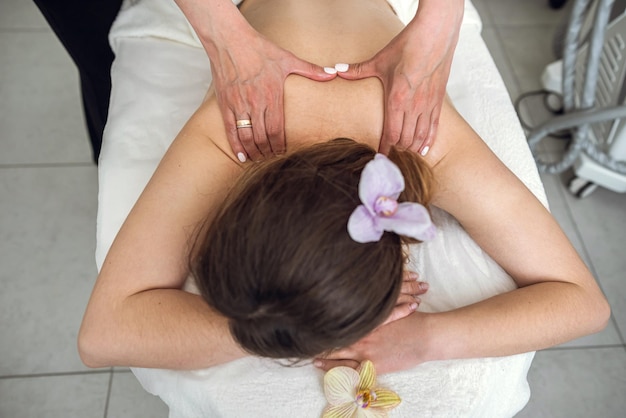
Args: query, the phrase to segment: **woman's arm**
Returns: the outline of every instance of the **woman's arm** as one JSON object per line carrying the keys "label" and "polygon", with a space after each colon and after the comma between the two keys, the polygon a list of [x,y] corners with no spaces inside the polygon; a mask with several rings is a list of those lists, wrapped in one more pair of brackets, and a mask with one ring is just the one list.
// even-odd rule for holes
{"label": "woman's arm", "polygon": [[[585,335],[597,332],[604,328],[610,315],[610,308],[596,282],[552,216],[521,182],[492,152],[451,106],[444,106],[438,142],[429,156],[435,163],[436,190],[433,203],[453,215],[474,239],[517,282],[518,289],[465,307],[447,312],[430,314],[418,312],[380,328],[353,346],[332,354],[331,359],[373,360],[381,372],[409,368],[426,361],[511,355],[546,348]],[[324,361],[322,367],[327,369],[342,362]]]}
{"label": "woman's arm", "polygon": [[118,366],[163,367],[182,369],[204,367],[229,361],[245,355],[232,340],[225,319],[214,313],[200,297],[180,290],[188,274],[187,262],[194,235],[201,222],[207,217],[211,217],[214,206],[220,201],[241,169],[231,153],[227,154],[216,146],[210,138],[199,133],[215,131],[215,126],[222,126],[219,113],[214,105],[211,112],[206,103],[188,122],[170,148],[115,239],[100,272],[84,317],[79,336],[79,351],[84,363],[92,367]]}
{"label": "woman's arm", "polygon": [[518,284],[518,290],[489,299],[484,302],[449,313],[430,316],[428,326],[438,331],[432,335],[434,345],[430,355],[441,356],[445,358],[504,355],[541,349],[602,330],[607,323],[611,310],[595,280],[555,220],[547,210],[511,171],[500,161],[454,109],[450,106],[446,108],[446,126],[441,128],[447,138],[463,138],[447,148],[448,152],[435,167],[435,175],[442,186],[436,195],[434,204],[451,213],[475,240]]}

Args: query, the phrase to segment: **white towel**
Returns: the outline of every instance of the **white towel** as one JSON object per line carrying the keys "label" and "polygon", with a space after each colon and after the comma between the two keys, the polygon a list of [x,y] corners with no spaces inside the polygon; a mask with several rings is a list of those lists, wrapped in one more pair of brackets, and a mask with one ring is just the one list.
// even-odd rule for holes
{"label": "white towel", "polygon": [[[118,230],[173,138],[200,102],[210,82],[210,67],[204,51],[189,41],[189,28],[171,0],[150,0],[125,9],[120,15],[110,36],[117,58],[112,69],[113,91],[99,168],[100,184],[96,259],[100,266]],[[326,402],[322,390],[322,373],[311,366],[288,368],[266,359],[245,358],[228,364],[194,372],[134,368],[134,373],[147,391],[161,397],[170,406],[170,417],[319,417]],[[391,417],[511,417],[524,406],[530,396],[526,376],[534,353],[507,357],[437,362],[430,362],[408,371],[379,376],[380,384],[397,391],[404,400],[392,413]],[[469,1],[447,89],[457,108],[492,149],[545,204],[546,200],[536,168],[503,83],[480,35],[480,19]],[[434,211],[434,217],[439,229],[438,238],[421,246],[413,255],[413,266],[431,285],[419,309],[425,311],[441,311],[456,308],[515,288],[514,282],[467,235],[453,218],[441,211]],[[142,16],[140,6],[150,2],[148,15]],[[399,1],[394,4],[399,13]]]}

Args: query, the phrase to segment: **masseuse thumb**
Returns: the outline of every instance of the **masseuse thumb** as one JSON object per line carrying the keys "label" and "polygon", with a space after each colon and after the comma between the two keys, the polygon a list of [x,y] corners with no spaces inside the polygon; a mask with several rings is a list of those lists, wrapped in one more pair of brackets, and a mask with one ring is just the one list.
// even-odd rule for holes
{"label": "masseuse thumb", "polygon": [[354,80],[377,76],[376,68],[373,61],[365,61],[365,62],[353,64],[348,64],[340,63],[335,65],[335,68],[337,71],[338,76],[345,79]]}
{"label": "masseuse thumb", "polygon": [[289,72],[291,74],[295,74],[306,77],[313,80],[318,81],[328,81],[336,78],[336,71],[333,71],[332,67],[326,69],[323,67],[303,60],[295,59]]}

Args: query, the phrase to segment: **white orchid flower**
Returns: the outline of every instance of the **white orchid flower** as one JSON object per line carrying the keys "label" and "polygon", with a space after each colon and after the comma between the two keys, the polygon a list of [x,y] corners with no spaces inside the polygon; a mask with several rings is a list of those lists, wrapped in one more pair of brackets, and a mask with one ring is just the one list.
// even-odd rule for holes
{"label": "white orchid flower", "polygon": [[361,365],[361,369],[358,373],[352,368],[340,366],[329,370],[324,377],[324,391],[329,404],[325,409],[322,418],[383,418],[388,416],[388,412],[400,404],[401,400],[397,394],[390,390],[374,387],[376,379],[376,373],[372,361],[364,361]]}

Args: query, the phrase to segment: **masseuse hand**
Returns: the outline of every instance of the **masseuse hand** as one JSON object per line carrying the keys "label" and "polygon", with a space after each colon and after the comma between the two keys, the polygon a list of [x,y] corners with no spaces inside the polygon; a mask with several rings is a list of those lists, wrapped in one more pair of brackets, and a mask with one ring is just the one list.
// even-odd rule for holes
{"label": "masseuse hand", "polygon": [[251,28],[250,30],[233,34],[227,45],[223,45],[216,57],[212,57],[211,65],[218,103],[223,115],[227,136],[233,151],[242,163],[247,158],[254,160],[283,153],[285,149],[283,98],[283,88],[286,77],[290,74],[297,74],[319,81],[325,81],[335,78],[337,74],[329,74],[321,67],[299,59],[291,53],[277,46]]}
{"label": "masseuse hand", "polygon": [[258,33],[245,19],[231,0],[175,0],[196,32],[210,60],[214,85],[219,106],[223,116],[228,140],[234,153],[240,161],[245,162],[248,158],[255,160],[285,152],[283,96],[284,81],[289,74],[297,74],[318,81],[329,81],[337,76],[334,68],[327,69],[329,73],[325,72],[323,67],[301,60],[291,53],[279,47]]}
{"label": "masseuse hand", "polygon": [[392,146],[397,145],[401,149],[408,149],[425,155],[435,140],[441,110],[454,51],[458,38],[463,12],[463,0],[454,0],[438,1],[436,5],[434,0],[422,0],[415,18],[384,48],[368,61],[350,65],[344,73],[345,64],[338,66],[339,76],[346,79],[379,78],[383,84],[385,99],[385,114],[380,152],[386,154]]}
{"label": "masseuse hand", "polygon": [[416,353],[416,348],[413,343],[407,341],[406,336],[415,333],[415,325],[413,321],[420,313],[415,311],[420,302],[419,295],[426,293],[429,287],[426,283],[418,281],[417,273],[406,272],[401,292],[396,307],[388,319],[381,325],[365,337],[349,347],[333,351],[330,355],[315,360],[314,365],[326,371],[338,366],[348,366],[356,369],[362,361],[367,360],[373,361],[379,374],[404,369],[414,361],[405,357],[407,353]]}

